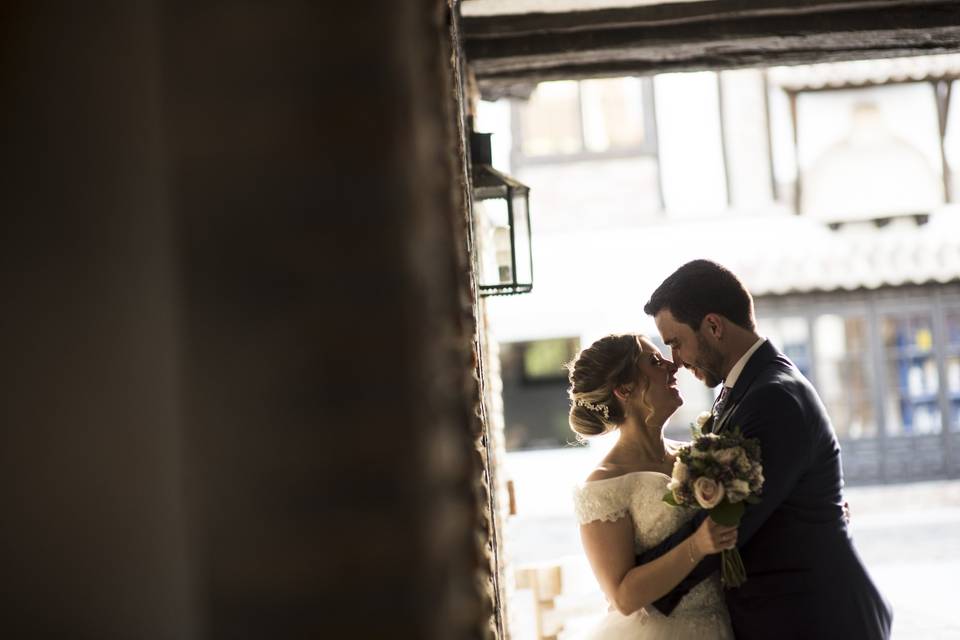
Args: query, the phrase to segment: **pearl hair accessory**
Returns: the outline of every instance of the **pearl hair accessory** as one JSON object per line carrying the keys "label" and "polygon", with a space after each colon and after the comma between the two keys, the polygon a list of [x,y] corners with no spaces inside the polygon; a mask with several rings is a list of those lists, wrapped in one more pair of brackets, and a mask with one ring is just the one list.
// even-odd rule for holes
{"label": "pearl hair accessory", "polygon": [[609,407],[605,404],[594,404],[578,398],[575,402],[576,405],[599,413],[603,415],[604,419],[609,419]]}

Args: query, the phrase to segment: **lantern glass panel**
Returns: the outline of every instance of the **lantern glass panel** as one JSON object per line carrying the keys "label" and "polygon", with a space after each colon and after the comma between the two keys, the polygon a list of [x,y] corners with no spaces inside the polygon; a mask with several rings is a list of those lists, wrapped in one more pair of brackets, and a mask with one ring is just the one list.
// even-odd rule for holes
{"label": "lantern glass panel", "polygon": [[509,213],[506,199],[492,198],[477,202],[476,206],[479,210],[482,225],[480,241],[480,285],[484,286],[513,283],[513,275],[510,236]]}
{"label": "lantern glass panel", "polygon": [[532,285],[531,245],[531,235],[527,202],[527,190],[512,190],[514,237],[516,280],[516,284]]}

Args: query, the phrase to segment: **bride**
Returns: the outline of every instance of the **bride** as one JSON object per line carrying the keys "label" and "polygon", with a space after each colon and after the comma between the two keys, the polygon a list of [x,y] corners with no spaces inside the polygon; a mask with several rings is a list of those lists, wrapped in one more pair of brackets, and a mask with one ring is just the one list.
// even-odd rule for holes
{"label": "bride", "polygon": [[634,555],[659,543],[695,514],[694,510],[669,506],[662,501],[679,443],[663,439],[664,423],[683,403],[675,379],[676,368],[647,338],[633,334],[603,337],[582,352],[570,366],[570,427],[584,438],[619,429],[619,438],[606,457],[575,492],[574,499],[584,550],[596,577],[612,609],[590,637],[596,640],[678,640],[733,639],[718,575],[712,575],[688,593],[668,618],[650,605],[673,589],[706,556],[736,546],[737,528],[720,526],[707,517],[691,537],[661,557],[638,567]]}

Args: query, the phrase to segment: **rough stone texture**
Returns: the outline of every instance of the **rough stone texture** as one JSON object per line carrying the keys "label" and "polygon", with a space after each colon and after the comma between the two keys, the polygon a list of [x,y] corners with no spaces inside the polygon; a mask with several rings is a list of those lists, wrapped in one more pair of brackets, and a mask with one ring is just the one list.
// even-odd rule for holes
{"label": "rough stone texture", "polygon": [[498,632],[505,638],[513,637],[514,610],[509,604],[515,592],[515,568],[511,566],[505,548],[509,544],[503,539],[507,529],[505,522],[509,515],[509,497],[503,463],[506,455],[504,410],[503,403],[503,387],[500,363],[500,346],[487,329],[489,323],[486,304],[479,304],[479,332],[481,348],[484,354],[483,379],[484,420],[485,430],[484,444],[488,452],[488,469],[491,479],[491,530],[492,535],[490,549],[495,552],[493,569],[496,581],[498,604],[494,622],[499,626]]}
{"label": "rough stone texture", "polygon": [[0,463],[3,637],[144,638],[486,638],[498,634],[489,546],[491,510],[481,479],[478,359],[468,267],[462,155],[460,159],[447,4],[441,0],[359,3],[116,0],[74,4],[5,3],[0,11],[3,155],[2,197],[5,386]]}
{"label": "rough stone texture", "polygon": [[[446,4],[425,1],[331,6],[311,3],[249,4],[240,14],[231,2],[201,13],[188,2],[170,20],[176,68],[192,67],[191,74],[170,87],[176,121],[194,125],[176,139],[177,181],[187,242],[187,272],[199,274],[187,286],[188,324],[195,330],[189,365],[190,414],[198,475],[214,468],[198,491],[199,548],[212,604],[210,625],[216,637],[280,637],[304,633],[334,637],[480,638],[486,635],[489,617],[480,585],[482,561],[471,417],[477,395],[468,378],[472,334],[463,317],[462,201],[457,198]],[[239,149],[222,150],[221,139],[238,140]]]}
{"label": "rough stone texture", "polygon": [[456,111],[458,173],[460,181],[458,205],[467,215],[454,218],[457,226],[454,234],[466,240],[460,242],[458,255],[461,268],[461,317],[462,339],[472,341],[470,376],[465,381],[469,396],[474,398],[474,409],[470,418],[474,437],[474,481],[480,516],[478,523],[478,549],[483,560],[480,576],[483,586],[482,616],[488,620],[487,636],[491,638],[509,638],[508,612],[509,576],[505,569],[502,518],[504,484],[498,468],[504,452],[500,443],[503,433],[502,408],[496,403],[499,397],[497,353],[489,338],[483,304],[477,299],[477,259],[474,241],[475,224],[470,194],[469,127],[478,95],[474,84],[467,74],[462,50],[461,23],[456,0],[449,0],[451,41],[450,62],[453,72]]}

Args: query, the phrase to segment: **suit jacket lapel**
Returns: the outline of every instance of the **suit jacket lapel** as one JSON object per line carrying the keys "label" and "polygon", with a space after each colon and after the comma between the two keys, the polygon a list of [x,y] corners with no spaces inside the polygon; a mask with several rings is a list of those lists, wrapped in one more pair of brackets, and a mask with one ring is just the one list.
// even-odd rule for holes
{"label": "suit jacket lapel", "polygon": [[730,391],[722,413],[716,420],[712,430],[713,433],[718,433],[727,426],[730,418],[737,408],[743,396],[756,379],[760,372],[764,370],[768,364],[780,356],[779,351],[767,340],[754,353],[747,362],[736,383]]}

